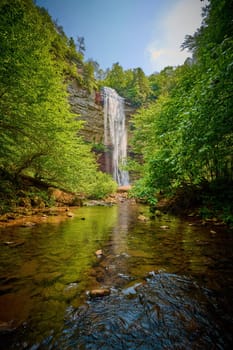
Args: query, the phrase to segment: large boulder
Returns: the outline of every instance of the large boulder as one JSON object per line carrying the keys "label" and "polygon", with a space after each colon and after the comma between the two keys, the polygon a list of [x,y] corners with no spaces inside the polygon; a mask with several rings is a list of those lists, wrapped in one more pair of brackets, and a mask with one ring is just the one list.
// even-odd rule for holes
{"label": "large boulder", "polygon": [[82,198],[81,198],[77,195],[73,193],[67,192],[61,190],[56,188],[50,187],[48,191],[49,191],[49,195],[52,200],[53,200],[59,205],[77,206],[81,206],[82,204]]}

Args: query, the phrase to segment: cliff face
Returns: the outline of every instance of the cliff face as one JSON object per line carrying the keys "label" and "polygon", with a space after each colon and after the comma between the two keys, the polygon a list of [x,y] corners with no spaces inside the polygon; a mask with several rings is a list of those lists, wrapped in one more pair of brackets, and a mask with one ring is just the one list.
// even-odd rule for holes
{"label": "cliff face", "polygon": [[76,82],[72,82],[72,84],[68,87],[69,99],[71,107],[73,112],[79,115],[77,119],[85,122],[84,127],[81,133],[84,137],[85,140],[91,143],[95,144],[99,144],[103,143],[104,139],[104,113],[102,105],[96,102],[96,97],[94,91],[91,95],[86,91],[81,89],[77,86]]}

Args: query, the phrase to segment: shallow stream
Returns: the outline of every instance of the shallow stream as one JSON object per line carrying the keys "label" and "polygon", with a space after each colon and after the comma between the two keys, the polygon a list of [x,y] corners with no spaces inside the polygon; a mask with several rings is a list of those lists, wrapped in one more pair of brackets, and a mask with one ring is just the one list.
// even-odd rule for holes
{"label": "shallow stream", "polygon": [[[232,232],[223,227],[195,225],[192,220],[186,221],[167,215],[146,220],[150,217],[149,209],[128,200],[118,205],[109,207],[95,206],[75,209],[73,217],[63,221],[51,223],[47,222],[30,227],[15,227],[1,228],[0,233],[0,349],[63,349],[67,350],[82,349],[159,349],[232,349],[233,319],[233,237]],[[110,295],[99,298],[91,299],[87,292],[96,289],[106,288],[110,290]],[[95,251],[102,249],[103,255],[97,257]],[[139,215],[144,215],[146,219],[142,221],[138,219]]]}

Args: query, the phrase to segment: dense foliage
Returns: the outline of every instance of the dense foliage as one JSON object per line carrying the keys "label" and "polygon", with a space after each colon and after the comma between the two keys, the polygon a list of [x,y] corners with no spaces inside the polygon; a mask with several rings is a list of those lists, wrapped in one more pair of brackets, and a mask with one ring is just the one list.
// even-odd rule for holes
{"label": "dense foliage", "polygon": [[[233,2],[228,0],[212,0],[205,10],[205,16],[202,26],[193,36],[187,36],[182,48],[188,48],[193,54],[193,58],[189,60],[182,66],[175,68],[168,67],[158,75],[149,77],[152,84],[154,80],[158,98],[148,108],[139,110],[134,119],[134,148],[138,153],[142,153],[141,178],[134,187],[137,195],[145,198],[151,202],[155,202],[155,194],[160,191],[171,193],[180,186],[205,186],[209,189],[214,188],[213,193],[221,195],[221,207],[225,201],[232,204],[233,162],[233,38],[233,23],[232,19],[233,7]],[[227,208],[229,214],[232,207]]]}
{"label": "dense foliage", "polygon": [[173,67],[166,67],[163,71],[159,73],[155,73],[149,76],[146,76],[143,70],[139,68],[124,70],[122,66],[118,63],[114,63],[111,69],[107,69],[105,72],[101,70],[97,62],[93,62],[95,69],[95,73],[98,80],[99,86],[107,86],[111,87],[117,91],[123,98],[133,106],[137,108],[142,106],[145,107],[151,102],[156,100],[161,93],[165,90],[169,90],[173,84],[169,78],[173,71]]}
{"label": "dense foliage", "polygon": [[80,192],[90,195],[97,192],[96,185],[96,178],[98,178],[98,187],[101,193],[113,189],[113,183],[98,171],[95,159],[89,148],[79,135],[79,131],[82,126],[70,111],[67,95],[67,84],[70,79],[76,79],[80,86],[89,90],[93,88],[95,80],[93,68],[90,64],[84,62],[82,53],[76,51],[74,40],[67,38],[61,28],[55,25],[46,11],[35,6],[32,0],[2,0],[0,6],[0,130],[1,134],[0,143],[0,173],[16,181],[23,174],[27,174],[50,183],[72,191]]}
{"label": "dense foliage", "polygon": [[[145,74],[141,68],[130,69],[125,71],[119,63],[114,63],[111,69],[109,69],[104,73],[104,78],[99,82],[100,86],[108,86],[113,88],[123,97],[134,106],[138,107],[146,103],[155,97],[157,92],[155,87],[153,83],[151,85],[149,78]],[[103,78],[103,76],[101,74],[100,76]]]}

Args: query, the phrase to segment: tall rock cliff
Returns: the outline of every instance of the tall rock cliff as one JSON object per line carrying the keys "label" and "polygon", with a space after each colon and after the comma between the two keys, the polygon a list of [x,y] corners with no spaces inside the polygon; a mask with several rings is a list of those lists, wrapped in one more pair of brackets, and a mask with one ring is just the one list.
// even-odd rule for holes
{"label": "tall rock cliff", "polygon": [[79,88],[76,82],[74,81],[68,86],[69,99],[72,110],[74,113],[78,114],[78,119],[84,121],[84,127],[81,133],[86,141],[95,144],[99,144],[103,143],[104,139],[104,113],[102,105],[98,103],[96,103],[96,99],[95,92],[91,93],[91,94],[84,90]]}

